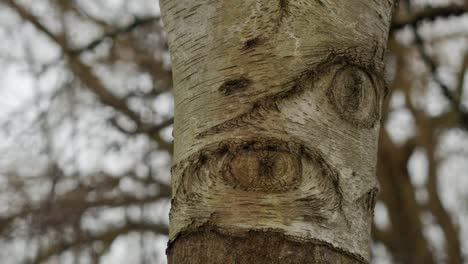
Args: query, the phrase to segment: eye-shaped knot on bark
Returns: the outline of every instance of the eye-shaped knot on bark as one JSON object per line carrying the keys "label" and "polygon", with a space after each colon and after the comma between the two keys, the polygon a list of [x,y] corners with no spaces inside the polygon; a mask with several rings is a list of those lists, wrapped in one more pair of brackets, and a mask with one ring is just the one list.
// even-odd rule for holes
{"label": "eye-shaped knot on bark", "polygon": [[358,127],[367,128],[372,128],[379,119],[380,115],[379,111],[381,98],[376,77],[357,67],[346,65],[336,71],[329,88],[327,94],[329,101],[341,118],[346,121]]}
{"label": "eye-shaped knot on bark", "polygon": [[254,148],[241,149],[237,152],[230,155],[225,161],[224,168],[224,176],[227,182],[238,188],[248,191],[254,191],[277,192],[286,191],[291,189],[299,183],[301,175],[301,162],[297,156],[286,151],[276,150],[272,150],[267,147],[260,149],[252,149]]}
{"label": "eye-shaped knot on bark", "polygon": [[347,109],[349,112],[354,113],[358,111],[360,106],[361,106],[363,94],[362,95],[363,89],[362,85],[367,85],[367,76],[363,75],[360,71],[351,71],[349,78],[349,83],[345,83],[346,88],[344,89],[341,102],[343,108]]}
{"label": "eye-shaped knot on bark", "polygon": [[258,172],[258,176],[261,177],[267,178],[272,176],[274,172],[275,160],[270,157],[261,157],[260,159],[259,157]]}
{"label": "eye-shaped knot on bark", "polygon": [[[179,163],[174,166],[174,173],[180,177],[173,179],[174,197],[171,217],[178,217],[192,224],[193,216],[204,214],[210,218],[213,213],[228,215],[235,221],[247,221],[258,218],[274,220],[288,225],[295,221],[307,223],[321,223],[325,225],[329,221],[343,221],[349,226],[348,221],[343,210],[343,194],[340,183],[339,172],[330,164],[326,160],[326,156],[317,149],[310,148],[292,139],[280,139],[255,136],[248,138],[235,138],[213,143]],[[250,205],[256,205],[253,211]],[[337,213],[342,216],[337,220]]]}

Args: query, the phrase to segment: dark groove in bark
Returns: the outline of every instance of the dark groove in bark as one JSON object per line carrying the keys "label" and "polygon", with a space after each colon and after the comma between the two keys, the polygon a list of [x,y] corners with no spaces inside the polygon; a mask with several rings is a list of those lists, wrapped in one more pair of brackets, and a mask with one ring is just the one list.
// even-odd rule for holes
{"label": "dark groove in bark", "polygon": [[289,0],[279,0],[280,14],[280,20],[285,17],[285,16],[289,14]]}
{"label": "dark groove in bark", "polygon": [[[382,93],[378,91],[380,88],[384,89],[385,87],[381,73],[373,66],[366,63],[359,58],[358,54],[352,54],[352,47],[340,53],[330,52],[329,56],[310,70],[305,71],[290,81],[282,85],[286,88],[285,90],[271,95],[266,96],[257,100],[252,103],[252,107],[248,111],[222,123],[214,126],[201,133],[196,136],[197,140],[208,136],[251,125],[249,120],[262,119],[270,111],[279,111],[278,104],[282,101],[297,95],[301,95],[306,90],[306,84],[313,85],[320,77],[334,66],[353,67],[362,71],[371,76],[374,83],[376,92],[379,97]],[[375,120],[371,126],[367,124],[364,127],[373,127]],[[357,123],[352,120],[347,120],[356,125]],[[347,116],[340,115],[344,118]],[[377,116],[376,121],[380,118]]]}
{"label": "dark groove in bark", "polygon": [[379,188],[375,187],[368,191],[359,198],[358,197],[357,202],[361,204],[366,211],[373,215],[375,206],[377,200],[377,196],[379,192]]}
{"label": "dark groove in bark", "polygon": [[218,89],[223,95],[227,96],[244,91],[252,84],[251,80],[244,76],[240,77],[226,80]]}
{"label": "dark groove in bark", "polygon": [[325,6],[325,4],[322,0],[318,0],[316,1],[320,4],[318,5]]}
{"label": "dark groove in bark", "polygon": [[256,47],[260,44],[261,44],[262,40],[260,37],[253,37],[244,42],[244,44],[242,48],[242,50],[247,50],[252,49]]}
{"label": "dark groove in bark", "polygon": [[301,241],[274,231],[248,231],[242,234],[230,234],[208,226],[204,226],[197,230],[180,236],[169,244],[166,252],[168,256],[168,262],[171,264],[207,264],[211,263],[238,264],[297,264],[302,263],[319,264],[328,263],[355,264],[368,263],[358,255],[352,254],[344,250],[334,247],[330,244],[318,240],[312,241]]}
{"label": "dark groove in bark", "polygon": [[280,28],[284,21],[287,16],[289,16],[289,1],[291,0],[279,0],[279,14],[277,20],[276,25],[274,25],[274,29],[273,29],[275,33],[278,33]]}

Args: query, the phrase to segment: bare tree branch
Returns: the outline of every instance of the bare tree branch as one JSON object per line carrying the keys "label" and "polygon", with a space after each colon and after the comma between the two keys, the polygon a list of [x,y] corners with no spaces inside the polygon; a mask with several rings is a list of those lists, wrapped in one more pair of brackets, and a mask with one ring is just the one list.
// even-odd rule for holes
{"label": "bare tree branch", "polygon": [[414,26],[424,21],[433,21],[439,18],[446,18],[454,16],[460,16],[465,14],[468,10],[466,6],[457,5],[453,4],[448,6],[438,7],[431,7],[415,13],[407,17],[402,18],[398,19],[396,17],[392,23],[391,30],[394,31],[404,28],[405,26],[412,25]]}
{"label": "bare tree branch", "polygon": [[112,31],[106,33],[102,36],[92,41],[88,44],[82,47],[74,49],[69,52],[72,54],[79,54],[85,51],[88,51],[93,49],[103,42],[104,41],[109,38],[112,39],[123,33],[128,33],[132,31],[137,27],[149,24],[156,22],[160,20],[160,16],[155,16],[153,17],[145,17],[143,18],[135,17],[133,22],[126,26],[125,27],[116,29]]}
{"label": "bare tree branch", "polygon": [[429,55],[426,51],[424,45],[422,38],[415,27],[413,25],[412,28],[414,33],[416,45],[421,56],[424,62],[428,67],[431,73],[433,80],[438,84],[441,89],[443,94],[448,100],[452,105],[456,112],[458,113],[462,127],[466,130],[468,130],[468,112],[463,106],[455,95],[453,95],[449,88],[441,79],[437,71],[437,66],[435,62]]}
{"label": "bare tree branch", "polygon": [[51,257],[58,255],[74,247],[88,245],[96,241],[100,241],[110,243],[115,240],[119,236],[127,234],[134,231],[147,231],[163,235],[167,234],[168,230],[167,226],[160,224],[156,224],[148,222],[141,222],[129,221],[124,226],[110,229],[102,233],[96,234],[84,233],[79,236],[71,241],[59,243],[55,243],[43,250],[41,250],[33,262],[34,263],[39,263],[43,262],[47,260]]}
{"label": "bare tree branch", "polygon": [[[104,104],[112,107],[116,110],[122,113],[135,122],[140,131],[147,134],[151,138],[157,142],[161,149],[172,151],[172,144],[163,140],[159,134],[153,131],[159,131],[160,125],[153,126],[142,121],[138,114],[129,108],[126,102],[117,97],[109,91],[107,89],[98,77],[92,72],[91,68],[80,60],[76,53],[71,50],[68,46],[65,39],[57,36],[53,33],[45,26],[32,14],[13,0],[2,0],[15,10],[16,10],[21,17],[32,24],[39,30],[51,38],[57,45],[61,47],[63,51],[67,56],[69,65],[72,70],[86,86],[91,91],[96,94],[100,101]],[[142,23],[149,21],[144,19],[143,22],[140,21],[129,28],[129,31]],[[171,120],[164,123],[172,123],[172,118]]]}
{"label": "bare tree branch", "polygon": [[420,132],[421,130],[420,137],[421,144],[425,149],[428,162],[428,178],[426,186],[429,197],[426,207],[434,216],[442,230],[446,239],[445,251],[448,258],[447,263],[460,264],[464,263],[463,258],[461,243],[458,235],[459,231],[457,227],[453,222],[451,217],[440,200],[438,182],[439,179],[437,171],[438,165],[438,161],[435,156],[436,150],[435,150],[438,144],[437,138],[433,134],[435,130],[431,125],[430,119],[428,119],[422,115],[417,115],[415,116]]}

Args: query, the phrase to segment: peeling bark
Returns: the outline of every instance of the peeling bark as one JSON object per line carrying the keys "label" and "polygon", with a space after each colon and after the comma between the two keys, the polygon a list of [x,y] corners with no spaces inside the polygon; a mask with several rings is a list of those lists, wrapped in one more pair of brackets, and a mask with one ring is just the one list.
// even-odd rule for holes
{"label": "peeling bark", "polygon": [[358,263],[369,261],[370,231],[377,187],[375,171],[381,102],[386,91],[383,79],[383,63],[393,1],[345,0],[277,0],[215,1],[161,0],[161,9],[168,36],[173,68],[175,104],[175,143],[172,185],[173,189],[168,257],[170,263]]}

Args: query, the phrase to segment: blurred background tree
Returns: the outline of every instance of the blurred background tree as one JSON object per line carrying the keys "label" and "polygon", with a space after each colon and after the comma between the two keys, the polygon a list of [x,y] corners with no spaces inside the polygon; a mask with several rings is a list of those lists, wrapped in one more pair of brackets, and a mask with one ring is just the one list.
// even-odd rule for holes
{"label": "blurred background tree", "polygon": [[[156,0],[0,0],[0,263],[166,263],[164,252],[167,238],[168,212],[170,204],[170,179],[173,103],[171,92],[171,67]],[[401,0],[395,9],[387,59],[387,79],[389,88],[381,132],[378,171],[381,189],[375,212],[373,253],[375,263],[462,263],[468,261],[468,122],[468,22],[468,3],[463,1],[433,0]]]}

